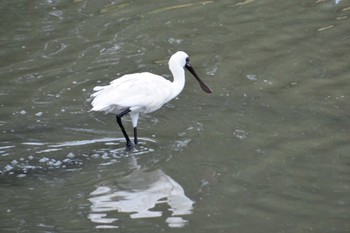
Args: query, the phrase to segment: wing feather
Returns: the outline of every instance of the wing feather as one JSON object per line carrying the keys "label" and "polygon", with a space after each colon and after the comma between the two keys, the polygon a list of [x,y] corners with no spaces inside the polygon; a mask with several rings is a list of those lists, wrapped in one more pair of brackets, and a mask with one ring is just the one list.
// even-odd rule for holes
{"label": "wing feather", "polygon": [[94,97],[92,104],[92,111],[101,111],[117,113],[127,108],[137,111],[138,110],[146,113],[149,112],[155,111],[168,101],[171,95],[171,82],[163,78],[163,77],[146,72],[142,73],[130,74],[121,77],[110,82],[110,85],[104,86],[98,86],[94,88],[95,93],[90,96]]}

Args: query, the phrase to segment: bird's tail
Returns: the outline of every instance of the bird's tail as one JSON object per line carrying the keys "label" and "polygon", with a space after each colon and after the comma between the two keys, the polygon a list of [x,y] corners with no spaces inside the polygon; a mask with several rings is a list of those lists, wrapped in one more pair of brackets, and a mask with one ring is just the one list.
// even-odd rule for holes
{"label": "bird's tail", "polygon": [[93,94],[92,93],[90,97],[96,97],[98,95],[99,91],[103,90],[105,87],[106,86],[97,86],[93,88],[94,93]]}

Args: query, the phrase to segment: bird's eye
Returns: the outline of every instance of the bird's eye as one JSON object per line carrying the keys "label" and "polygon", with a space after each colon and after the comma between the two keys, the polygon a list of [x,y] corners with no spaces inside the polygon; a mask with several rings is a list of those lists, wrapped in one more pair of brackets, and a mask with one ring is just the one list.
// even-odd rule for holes
{"label": "bird's eye", "polygon": [[189,63],[190,61],[189,57],[186,58],[186,63]]}

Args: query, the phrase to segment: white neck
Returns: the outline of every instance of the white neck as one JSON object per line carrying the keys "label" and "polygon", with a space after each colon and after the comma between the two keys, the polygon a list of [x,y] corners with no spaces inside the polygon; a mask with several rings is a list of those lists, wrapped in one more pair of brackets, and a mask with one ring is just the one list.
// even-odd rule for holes
{"label": "white neck", "polygon": [[169,69],[171,70],[173,76],[173,80],[172,84],[173,88],[172,90],[171,99],[175,98],[183,89],[185,84],[185,73],[184,68],[178,65],[169,65]]}

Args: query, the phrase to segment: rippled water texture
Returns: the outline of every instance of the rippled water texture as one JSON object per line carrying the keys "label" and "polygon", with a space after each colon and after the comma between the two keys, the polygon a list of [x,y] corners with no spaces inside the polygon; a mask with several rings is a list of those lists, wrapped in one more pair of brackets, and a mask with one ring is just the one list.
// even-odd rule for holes
{"label": "rippled water texture", "polygon": [[[30,0],[3,0],[0,4],[1,21],[0,32],[0,109],[0,232],[174,232],[214,232],[350,232],[350,151],[349,138],[350,34],[349,28],[350,0],[315,0],[279,1],[275,0],[191,1]],[[156,112],[141,116],[139,122],[140,146],[130,154],[124,151],[125,141],[115,121],[115,116],[89,111],[93,86],[107,84],[112,80],[126,73],[149,71],[171,79],[167,64],[169,56],[178,50],[184,50],[190,55],[192,64],[203,79],[215,92],[211,95],[205,94],[188,72],[185,89],[178,97]],[[126,116],[125,123],[128,132],[132,132],[130,121]]]}

